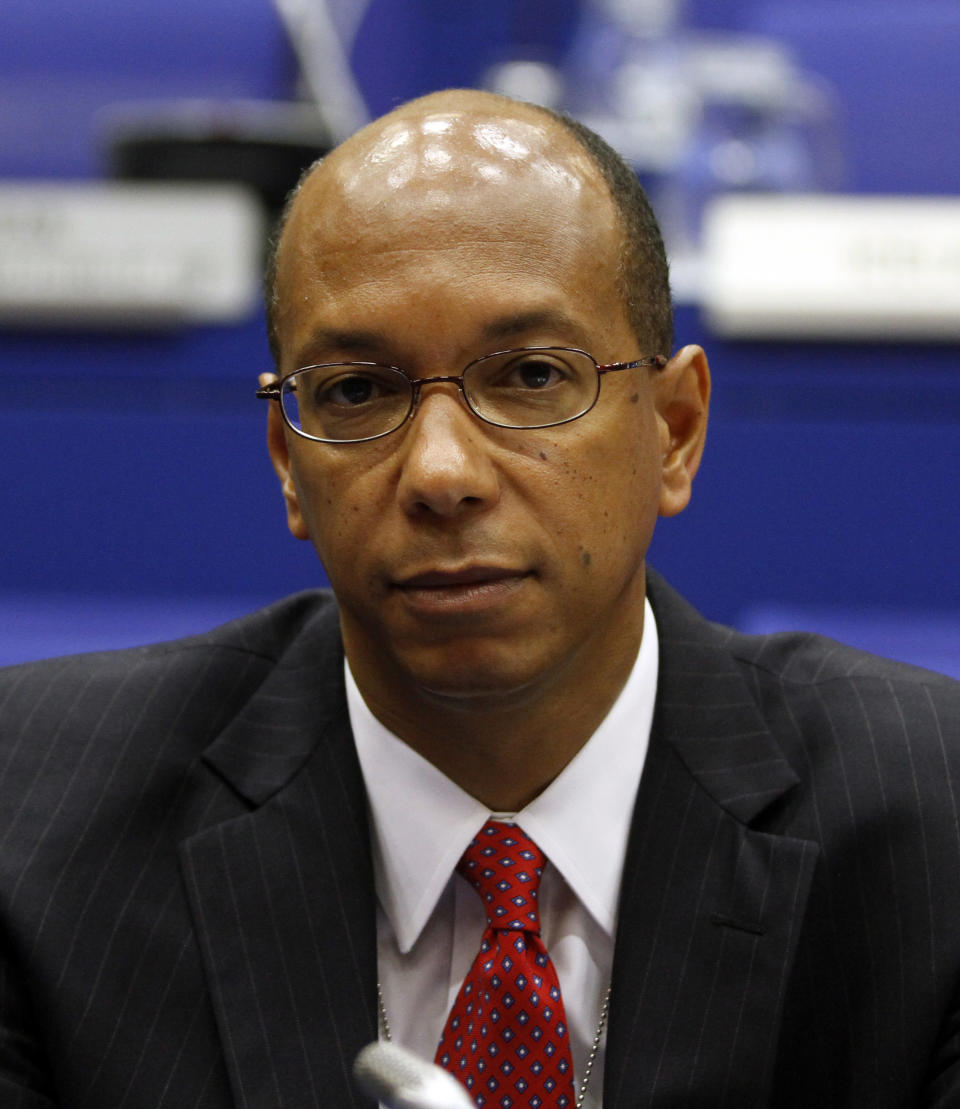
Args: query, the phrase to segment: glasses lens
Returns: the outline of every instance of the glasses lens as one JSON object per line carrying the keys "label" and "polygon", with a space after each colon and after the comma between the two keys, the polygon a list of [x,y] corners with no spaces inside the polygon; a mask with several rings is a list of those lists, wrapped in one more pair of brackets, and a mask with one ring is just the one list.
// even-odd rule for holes
{"label": "glasses lens", "polygon": [[585,413],[595,402],[599,387],[599,379],[593,358],[580,351],[557,348],[544,348],[503,352],[482,358],[469,365],[463,376],[464,391],[471,405],[482,418],[501,426],[520,428],[532,428],[562,423]]}
{"label": "glasses lens", "polygon": [[296,372],[282,383],[282,401],[286,418],[295,429],[312,438],[333,441],[352,441],[373,438],[391,431],[400,426],[410,410],[411,392],[409,381],[403,373],[393,368],[371,364],[344,364],[310,367]]}

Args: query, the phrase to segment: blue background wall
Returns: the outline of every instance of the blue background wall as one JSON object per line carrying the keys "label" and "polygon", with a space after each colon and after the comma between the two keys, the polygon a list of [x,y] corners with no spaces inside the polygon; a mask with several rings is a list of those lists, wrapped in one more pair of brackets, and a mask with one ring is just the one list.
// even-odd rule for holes
{"label": "blue background wall", "polygon": [[[263,406],[252,397],[257,373],[270,364],[260,316],[235,327],[140,335],[0,330],[0,658],[10,660],[90,645],[129,643],[201,627],[278,595],[323,580],[311,550],[289,538],[263,443]],[[683,517],[661,524],[652,560],[710,616],[755,628],[783,622],[811,624],[893,653],[960,671],[960,511],[960,375],[956,345],[721,343],[707,334],[694,305],[678,315],[678,341],[701,341],[711,355],[717,397],[708,450],[692,507]],[[180,7],[154,0],[5,0],[0,9],[0,177],[92,177],[103,171],[95,112],[110,101],[177,96],[288,98],[294,94],[297,67],[267,0],[202,0]],[[954,0],[806,0],[701,0],[687,9],[697,25],[768,32],[786,39],[806,66],[832,81],[838,92],[851,191],[955,194],[960,172],[954,121],[960,98],[960,8]],[[489,64],[520,51],[560,59],[576,27],[579,4],[462,0],[373,0],[357,36],[353,66],[373,112],[431,88],[475,83]]]}

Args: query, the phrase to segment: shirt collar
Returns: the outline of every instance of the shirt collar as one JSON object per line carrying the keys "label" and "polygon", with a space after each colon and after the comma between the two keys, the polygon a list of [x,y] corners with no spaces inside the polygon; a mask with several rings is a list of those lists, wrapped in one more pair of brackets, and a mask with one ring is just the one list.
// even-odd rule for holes
{"label": "shirt collar", "polygon": [[[647,600],[641,646],[626,684],[598,729],[550,786],[515,816],[516,822],[532,837],[599,925],[612,937],[632,811],[646,755],[656,692],[658,668],[658,635],[652,610]],[[370,805],[374,871],[377,894],[402,953],[408,953],[421,933],[466,846],[491,813],[374,718],[364,702],[345,661],[348,712]]]}

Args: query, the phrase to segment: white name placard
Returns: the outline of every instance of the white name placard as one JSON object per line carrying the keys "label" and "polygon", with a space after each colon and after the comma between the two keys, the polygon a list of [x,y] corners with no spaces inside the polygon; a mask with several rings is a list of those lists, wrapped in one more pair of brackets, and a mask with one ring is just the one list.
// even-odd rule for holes
{"label": "white name placard", "polygon": [[203,322],[234,322],[247,316],[258,303],[263,239],[263,213],[256,195],[240,186],[223,185],[18,182],[0,184],[0,323],[8,326],[83,325],[135,328]]}
{"label": "white name placard", "polygon": [[919,197],[732,195],[715,199],[705,212],[702,302],[706,322],[718,335],[734,338],[821,338],[940,341],[960,339],[960,198]]}

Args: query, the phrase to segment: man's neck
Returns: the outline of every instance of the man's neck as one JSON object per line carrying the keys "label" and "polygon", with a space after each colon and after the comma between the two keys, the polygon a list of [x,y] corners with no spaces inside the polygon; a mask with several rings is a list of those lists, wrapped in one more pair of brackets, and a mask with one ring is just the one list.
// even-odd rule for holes
{"label": "man's neck", "polygon": [[634,663],[643,627],[630,643],[608,646],[604,667],[586,671],[579,660],[572,660],[547,682],[506,695],[503,691],[469,697],[446,697],[408,685],[388,687],[350,664],[363,699],[381,723],[468,793],[496,812],[514,812],[524,807],[550,784],[595,732],[620,693]]}

